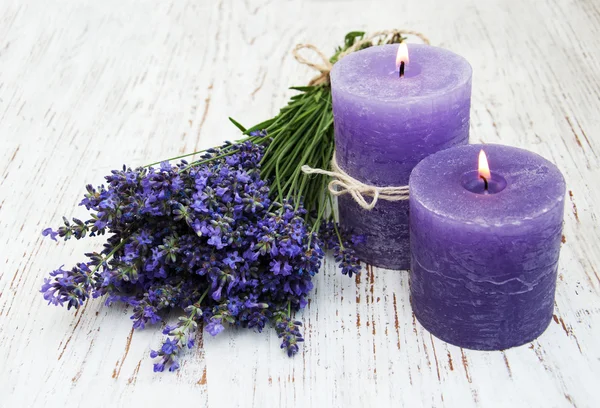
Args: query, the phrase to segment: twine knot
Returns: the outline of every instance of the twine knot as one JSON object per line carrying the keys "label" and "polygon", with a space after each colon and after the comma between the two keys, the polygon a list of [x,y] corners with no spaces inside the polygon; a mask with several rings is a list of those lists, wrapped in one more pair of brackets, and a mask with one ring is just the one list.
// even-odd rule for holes
{"label": "twine knot", "polygon": [[[295,59],[300,63],[319,71],[319,74],[311,79],[308,85],[312,86],[329,83],[329,74],[333,66],[329,58],[315,46],[311,44],[297,44],[292,53]],[[338,55],[338,60],[351,53],[360,49],[367,44],[371,44],[378,38],[378,44],[382,44],[389,40],[396,38],[398,43],[403,35],[413,35],[419,38],[426,44],[430,44],[429,39],[423,34],[417,31],[411,30],[386,30],[375,32],[356,42],[350,47]],[[314,63],[303,57],[299,52],[304,49],[308,49],[317,54],[322,63]]]}
{"label": "twine knot", "polygon": [[[334,179],[329,183],[328,188],[331,194],[335,196],[350,194],[358,205],[365,210],[372,210],[380,199],[388,201],[401,201],[409,199],[409,186],[387,187],[381,187],[366,184],[352,177],[340,168],[338,164],[334,153],[331,162],[331,167],[332,171],[312,168],[307,165],[302,165],[301,170],[306,174],[318,174],[330,176]],[[369,203],[364,196],[373,197]]]}

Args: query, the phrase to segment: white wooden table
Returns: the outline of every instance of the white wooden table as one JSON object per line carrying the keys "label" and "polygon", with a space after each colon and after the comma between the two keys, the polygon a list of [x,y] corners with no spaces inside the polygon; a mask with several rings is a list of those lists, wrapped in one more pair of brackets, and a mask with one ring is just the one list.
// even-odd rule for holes
{"label": "white wooden table", "polygon": [[[512,407],[600,407],[600,180],[600,2],[593,0],[334,1],[164,0],[0,0],[0,407],[122,406],[267,407]],[[409,306],[407,273],[370,268],[356,281],[340,275],[327,257],[308,307],[298,318],[304,322],[306,342],[300,354],[290,360],[281,352],[275,333],[228,330],[214,338],[204,335],[196,352],[188,352],[178,373],[153,374],[149,350],[163,339],[159,328],[133,332],[126,308],[107,308],[97,299],[76,313],[45,305],[39,290],[45,275],[62,264],[71,265],[101,241],[55,243],[39,235],[44,226],[58,226],[62,215],[84,216],[84,209],[77,207],[86,183],[101,184],[103,175],[125,163],[139,165],[237,138],[237,131],[226,119],[230,115],[249,125],[274,115],[292,93],[286,87],[304,84],[313,73],[293,60],[289,52],[298,41],[315,43],[329,54],[348,31],[411,27],[427,34],[433,43],[464,55],[474,68],[471,142],[503,143],[531,149],[556,163],[562,169],[569,187],[554,320],[543,336],[528,345],[498,353],[464,350],[435,339],[416,322]]]}

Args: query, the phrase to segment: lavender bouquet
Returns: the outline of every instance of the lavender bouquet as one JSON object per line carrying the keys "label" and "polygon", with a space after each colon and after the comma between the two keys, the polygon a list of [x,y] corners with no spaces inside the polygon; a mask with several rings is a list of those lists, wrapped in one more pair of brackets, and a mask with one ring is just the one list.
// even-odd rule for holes
{"label": "lavender bouquet", "polygon": [[[165,313],[176,308],[184,311],[177,324],[164,326],[165,341],[159,349],[151,351],[155,371],[178,370],[180,351],[194,346],[195,332],[202,326],[212,335],[220,333],[227,324],[261,331],[270,324],[282,340],[281,346],[291,357],[299,351],[301,323],[293,319],[293,313],[307,305],[307,295],[313,286],[311,280],[320,267],[324,249],[332,249],[343,274],[350,276],[360,272],[360,264],[354,253],[350,239],[346,239],[334,221],[332,196],[326,191],[328,180],[320,176],[310,177],[300,172],[303,163],[315,168],[327,168],[334,148],[330,86],[325,80],[317,85],[295,88],[300,92],[274,118],[247,129],[232,119],[245,135],[240,141],[133,169],[125,167],[106,176],[106,184],[95,188],[89,185],[81,204],[91,213],[88,220],[62,218],[65,224],[57,229],[47,228],[42,234],[56,240],[109,234],[102,251],[85,254],[86,260],[69,269],[60,268],[50,273],[40,291],[50,304],[79,308],[88,298],[105,297],[107,306],[117,301],[131,306],[134,329],[163,322]],[[365,34],[354,32],[346,36],[345,45],[337,50],[332,62]],[[172,162],[201,153],[198,160]],[[394,36],[388,40],[397,43],[402,37]],[[360,42],[360,49],[369,46]]]}
{"label": "lavender bouquet", "polygon": [[155,371],[178,369],[177,353],[185,347],[193,348],[195,331],[201,323],[213,336],[222,331],[225,323],[261,330],[270,322],[283,340],[282,345],[290,356],[298,352],[298,343],[303,340],[298,329],[300,323],[291,320],[290,311],[305,307],[307,294],[313,287],[311,278],[318,271],[323,254],[319,238],[308,230],[302,206],[288,201],[277,203],[269,198],[269,187],[260,177],[260,164],[264,147],[248,142],[237,145],[233,154],[223,155],[229,145],[205,153],[206,164],[191,166],[184,161],[173,167],[166,161],[158,168],[124,168],[106,177],[107,185],[96,189],[89,185],[82,205],[92,212],[90,219],[67,221],[58,230],[46,229],[43,233],[51,237],[76,238],[112,233],[101,253],[86,253],[87,260],[68,270],[61,268],[51,273],[52,279],[46,279],[42,289],[45,299],[54,304],[77,308],[89,297],[106,296],[106,304],[121,302],[133,306],[134,329],[162,321],[160,311],[182,308],[186,313],[175,326],[167,325],[162,332],[168,336],[161,348],[150,355],[161,359],[154,366]]}

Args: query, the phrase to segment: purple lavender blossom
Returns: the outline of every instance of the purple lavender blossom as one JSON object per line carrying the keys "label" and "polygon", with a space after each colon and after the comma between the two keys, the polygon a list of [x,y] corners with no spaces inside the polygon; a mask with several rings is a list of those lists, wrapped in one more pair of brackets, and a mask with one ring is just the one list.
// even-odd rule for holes
{"label": "purple lavender blossom", "polygon": [[205,330],[214,337],[224,330],[224,327],[219,319],[211,319],[209,323],[205,326]]}
{"label": "purple lavender blossom", "polygon": [[55,241],[57,241],[56,237],[58,234],[58,232],[53,230],[51,229],[53,228],[47,228],[42,231],[42,235],[45,236],[50,236],[51,239]]}
{"label": "purple lavender blossom", "polygon": [[338,263],[342,273],[350,277],[361,272],[360,260],[356,255],[353,246],[364,241],[364,236],[360,235],[351,235],[350,240],[344,239],[347,234],[345,231],[340,231],[340,226],[330,221],[322,224],[320,231],[320,237],[322,238],[325,248],[333,251],[334,259]]}
{"label": "purple lavender blossom", "polygon": [[302,323],[298,321],[294,321],[289,317],[284,314],[279,316],[276,325],[277,336],[283,339],[281,346],[282,349],[285,349],[289,357],[291,357],[299,352],[299,348],[298,343],[303,342],[304,340],[299,330]]}

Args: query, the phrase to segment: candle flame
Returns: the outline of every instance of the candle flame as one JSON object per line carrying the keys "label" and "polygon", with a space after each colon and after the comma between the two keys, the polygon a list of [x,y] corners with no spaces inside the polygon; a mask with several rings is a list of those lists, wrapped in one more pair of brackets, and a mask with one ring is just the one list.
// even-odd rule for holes
{"label": "candle flame", "polygon": [[398,50],[396,58],[396,68],[400,68],[401,62],[405,62],[405,64],[408,64],[409,60],[408,48],[406,44],[406,43],[403,42],[399,44]]}
{"label": "candle flame", "polygon": [[486,154],[482,149],[479,154],[479,162],[478,171],[479,177],[482,177],[489,181],[491,174]]}

